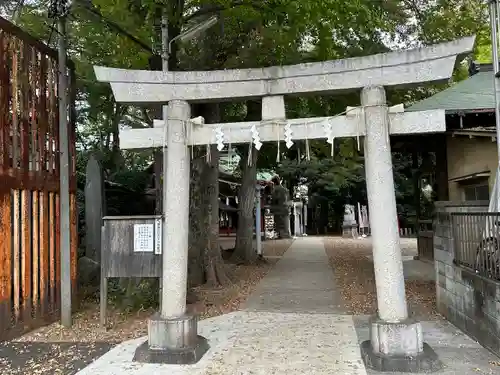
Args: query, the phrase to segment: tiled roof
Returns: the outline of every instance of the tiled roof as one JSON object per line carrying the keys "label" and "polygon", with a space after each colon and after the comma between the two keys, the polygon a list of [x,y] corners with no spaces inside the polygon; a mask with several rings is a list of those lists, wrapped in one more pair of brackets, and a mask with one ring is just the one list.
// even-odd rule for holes
{"label": "tiled roof", "polygon": [[494,89],[493,72],[489,71],[479,72],[465,80],[461,81],[446,89],[430,97],[416,103],[405,110],[410,111],[417,111],[437,109],[445,109],[446,113],[470,112],[481,110],[489,110],[493,111],[495,106],[494,101]]}

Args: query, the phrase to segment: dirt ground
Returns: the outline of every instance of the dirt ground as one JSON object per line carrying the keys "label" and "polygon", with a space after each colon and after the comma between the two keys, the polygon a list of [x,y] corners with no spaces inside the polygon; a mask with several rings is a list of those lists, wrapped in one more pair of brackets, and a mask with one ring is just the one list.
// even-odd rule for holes
{"label": "dirt ground", "polygon": [[[371,315],[376,313],[377,309],[376,287],[372,260],[368,259],[372,251],[370,242],[364,240],[360,240],[336,238],[327,238],[325,242],[325,248],[334,273],[337,286],[340,291],[348,313],[356,315]],[[432,320],[443,319],[436,309],[435,281],[406,280],[406,293],[410,313],[421,320]]]}
{"label": "dirt ground", "polygon": [[[57,323],[33,331],[15,340],[21,342],[118,342],[147,335],[147,318],[155,311],[151,310],[145,310],[128,313],[109,307],[107,316],[108,328],[104,330],[99,323],[99,305],[95,302],[85,303],[80,312],[74,314],[73,327],[67,330]],[[272,240],[263,242],[263,255],[269,257],[266,262],[251,266],[239,266],[230,264],[226,264],[233,280],[233,284],[223,288],[209,288],[205,286],[197,287],[194,291],[198,299],[197,303],[187,306],[189,310],[198,313],[200,319],[211,317],[238,310],[240,306],[246,299],[253,289],[290,246],[293,240]],[[223,247],[227,249],[229,240],[225,239]]]}

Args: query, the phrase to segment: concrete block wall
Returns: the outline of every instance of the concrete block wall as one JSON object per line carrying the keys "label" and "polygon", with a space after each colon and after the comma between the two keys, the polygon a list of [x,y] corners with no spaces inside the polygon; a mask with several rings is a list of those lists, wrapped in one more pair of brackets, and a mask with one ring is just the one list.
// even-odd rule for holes
{"label": "concrete block wall", "polygon": [[494,353],[500,356],[500,283],[487,279],[454,264],[454,240],[450,213],[455,212],[483,212],[488,210],[488,202],[465,202],[461,203],[443,202],[436,202],[436,217],[434,223],[434,249],[436,278],[437,307],[439,312],[451,322]]}

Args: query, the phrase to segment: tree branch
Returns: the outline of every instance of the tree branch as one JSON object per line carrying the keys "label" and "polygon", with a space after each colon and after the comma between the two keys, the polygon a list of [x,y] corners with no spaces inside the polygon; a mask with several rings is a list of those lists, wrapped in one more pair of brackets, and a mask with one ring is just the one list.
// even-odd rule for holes
{"label": "tree branch", "polygon": [[265,7],[258,3],[253,1],[243,0],[236,0],[228,6],[220,5],[215,5],[203,7],[197,11],[185,17],[184,18],[183,22],[187,22],[195,18],[205,15],[209,15],[236,7],[241,6],[248,6],[257,9],[263,10]]}
{"label": "tree branch", "polygon": [[113,30],[126,37],[150,53],[154,53],[152,47],[143,42],[125,30],[119,25],[103,16],[99,10],[92,6],[92,7],[87,5],[80,1],[79,5],[85,10],[97,17],[109,27]]}

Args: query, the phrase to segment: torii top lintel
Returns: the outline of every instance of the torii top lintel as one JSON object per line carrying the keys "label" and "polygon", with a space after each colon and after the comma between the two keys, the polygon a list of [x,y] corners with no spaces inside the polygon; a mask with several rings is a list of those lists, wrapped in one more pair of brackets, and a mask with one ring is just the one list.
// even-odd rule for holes
{"label": "torii top lintel", "polygon": [[282,95],[314,93],[353,90],[372,85],[405,87],[425,82],[435,82],[448,80],[451,76],[456,63],[473,50],[475,37],[471,36],[453,41],[416,49],[378,54],[369,56],[294,65],[263,68],[208,71],[173,72],[118,69],[98,66],[94,68],[98,81],[110,83],[117,102],[132,103],[151,103],[166,102],[176,99],[197,102]]}

